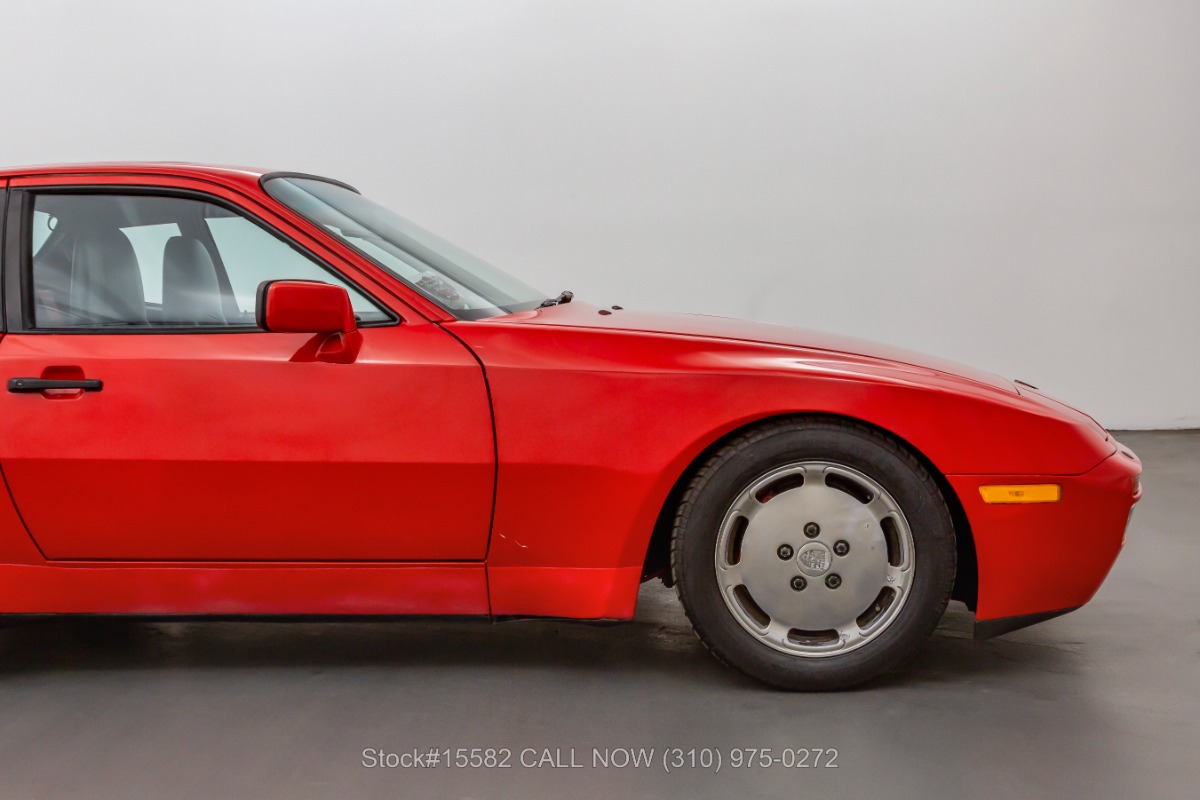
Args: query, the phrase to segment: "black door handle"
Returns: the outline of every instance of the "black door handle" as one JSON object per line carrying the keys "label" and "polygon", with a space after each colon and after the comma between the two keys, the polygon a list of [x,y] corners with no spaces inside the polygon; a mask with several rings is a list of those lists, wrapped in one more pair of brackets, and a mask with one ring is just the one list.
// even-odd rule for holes
{"label": "black door handle", "polygon": [[10,393],[35,393],[50,389],[67,390],[81,390],[87,392],[101,391],[104,383],[98,379],[50,379],[23,377],[9,379],[7,386]]}

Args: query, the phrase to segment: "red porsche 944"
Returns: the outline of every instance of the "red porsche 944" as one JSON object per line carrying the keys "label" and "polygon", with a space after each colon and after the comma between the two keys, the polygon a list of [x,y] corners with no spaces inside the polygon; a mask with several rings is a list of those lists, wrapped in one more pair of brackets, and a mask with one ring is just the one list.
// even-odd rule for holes
{"label": "red porsche 944", "polygon": [[774,687],[826,690],[860,683],[899,663],[929,636],[952,597],[975,611],[977,636],[995,635],[1078,608],[1092,597],[1117,557],[1139,488],[1140,461],[1094,420],[1026,385],[886,346],[767,324],[606,308],[539,292],[374,203],[343,182],[303,174],[149,162],[0,170],[3,290],[0,415],[0,615],[125,614],[150,616],[462,615],[622,620],[632,617],[640,583],[656,577],[675,587],[697,634],[718,659]]}

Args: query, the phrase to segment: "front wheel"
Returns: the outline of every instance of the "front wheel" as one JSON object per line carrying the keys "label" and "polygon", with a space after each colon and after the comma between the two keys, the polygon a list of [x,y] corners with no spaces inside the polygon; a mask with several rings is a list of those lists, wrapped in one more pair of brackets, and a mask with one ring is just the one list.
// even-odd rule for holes
{"label": "front wheel", "polygon": [[714,454],[691,481],[676,516],[672,546],[672,569],[682,603],[699,637],[720,660],[774,687],[796,690],[830,690],[857,685],[899,664],[928,638],[946,607],[955,577],[955,539],[950,515],[935,481],[917,458],[897,442],[867,426],[841,420],[797,419],[768,424],[738,437]]}

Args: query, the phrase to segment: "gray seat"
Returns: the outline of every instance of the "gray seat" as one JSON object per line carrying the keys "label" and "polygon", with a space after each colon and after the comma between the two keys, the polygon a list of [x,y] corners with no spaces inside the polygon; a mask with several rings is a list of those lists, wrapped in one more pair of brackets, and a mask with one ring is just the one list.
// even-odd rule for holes
{"label": "gray seat", "polygon": [[164,252],[163,271],[162,323],[186,325],[227,325],[223,310],[221,292],[214,263],[206,248],[198,239],[175,236],[167,241]]}
{"label": "gray seat", "polygon": [[144,290],[141,275],[133,246],[117,228],[78,235],[72,256],[68,311],[75,317],[74,324],[126,323],[140,325],[147,325]]}

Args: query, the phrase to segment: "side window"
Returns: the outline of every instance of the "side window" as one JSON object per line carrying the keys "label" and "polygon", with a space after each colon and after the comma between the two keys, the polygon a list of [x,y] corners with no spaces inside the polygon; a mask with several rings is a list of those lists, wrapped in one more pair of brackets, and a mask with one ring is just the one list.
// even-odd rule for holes
{"label": "side window", "polygon": [[392,321],[392,317],[356,287],[252,220],[219,205],[186,198],[139,195],[46,193],[35,195],[29,230],[34,327],[101,329],[171,327],[242,328],[253,326],[257,286],[264,280],[293,279],[316,280],[345,287],[361,324]]}
{"label": "side window", "polygon": [[40,250],[53,230],[56,221],[51,215],[44,211],[36,211],[33,216],[33,221],[31,234],[32,244],[32,251],[35,255]]}
{"label": "side window", "polygon": [[[243,217],[231,216],[205,218],[206,226],[223,263],[225,263],[234,301],[240,314],[254,318],[258,287],[263,281],[283,278],[320,281],[345,285],[342,281],[331,281],[329,271],[308,258],[281,240],[267,233],[256,224]],[[351,289],[352,306],[360,318],[374,310],[374,304],[365,297]]]}
{"label": "side window", "polygon": [[163,291],[163,263],[166,245],[171,238],[182,235],[177,223],[170,223],[145,225],[122,228],[122,232],[132,245],[141,276],[144,295],[148,305],[156,304],[161,306]]}

